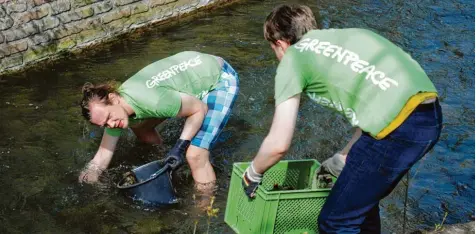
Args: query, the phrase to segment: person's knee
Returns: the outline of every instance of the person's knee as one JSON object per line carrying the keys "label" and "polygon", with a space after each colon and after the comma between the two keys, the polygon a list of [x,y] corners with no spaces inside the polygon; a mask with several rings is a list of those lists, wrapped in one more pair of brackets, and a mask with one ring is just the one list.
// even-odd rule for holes
{"label": "person's knee", "polygon": [[201,161],[203,161],[203,158],[201,154],[197,152],[192,152],[194,153],[188,153],[186,154],[186,158],[190,165],[191,164],[197,164]]}
{"label": "person's knee", "polygon": [[188,150],[186,156],[187,161],[192,168],[199,167],[203,167],[208,161],[208,152],[207,150],[196,147],[191,146]]}
{"label": "person's knee", "polygon": [[142,135],[138,136],[138,139],[143,142],[149,144],[162,144],[162,142],[163,142],[161,137],[157,135],[152,135],[153,134],[149,135]]}
{"label": "person's knee", "polygon": [[152,144],[162,144],[162,139],[155,129],[151,128],[152,129],[135,128],[133,129],[132,129],[136,136],[139,140],[145,143]]}

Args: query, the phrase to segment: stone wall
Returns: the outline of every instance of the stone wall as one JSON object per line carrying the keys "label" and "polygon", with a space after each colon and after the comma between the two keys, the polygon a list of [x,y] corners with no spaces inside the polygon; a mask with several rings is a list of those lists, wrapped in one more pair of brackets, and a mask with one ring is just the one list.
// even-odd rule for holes
{"label": "stone wall", "polygon": [[158,22],[206,7],[231,1],[229,0],[0,0],[0,74],[20,69],[45,59],[51,58],[65,51],[73,51],[106,40],[110,39],[139,27]]}

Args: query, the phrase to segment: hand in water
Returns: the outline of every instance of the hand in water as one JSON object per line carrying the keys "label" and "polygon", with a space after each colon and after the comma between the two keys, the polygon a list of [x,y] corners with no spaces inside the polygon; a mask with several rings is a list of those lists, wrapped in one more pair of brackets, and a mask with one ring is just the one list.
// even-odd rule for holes
{"label": "hand in water", "polygon": [[102,174],[103,170],[99,166],[92,162],[91,162],[89,163],[88,163],[84,169],[83,169],[78,178],[79,183],[86,183],[90,184],[97,183],[99,180],[99,176]]}

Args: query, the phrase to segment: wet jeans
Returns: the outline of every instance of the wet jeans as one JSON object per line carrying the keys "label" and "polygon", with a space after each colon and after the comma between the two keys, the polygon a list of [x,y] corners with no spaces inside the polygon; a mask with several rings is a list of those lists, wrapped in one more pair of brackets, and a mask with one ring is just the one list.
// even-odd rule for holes
{"label": "wet jeans", "polygon": [[383,139],[377,140],[364,132],[352,147],[347,158],[346,164],[321,211],[318,221],[320,233],[380,233],[379,201],[388,195],[396,186],[401,179],[415,163],[431,150],[439,138],[442,126],[442,116],[440,104],[437,102],[419,105],[411,115],[395,130]]}

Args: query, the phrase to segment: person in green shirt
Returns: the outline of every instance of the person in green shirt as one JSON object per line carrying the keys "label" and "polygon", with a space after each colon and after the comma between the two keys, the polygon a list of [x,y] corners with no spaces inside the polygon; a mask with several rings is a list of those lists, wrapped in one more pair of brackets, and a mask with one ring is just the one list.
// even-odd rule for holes
{"label": "person in green shirt", "polygon": [[191,169],[192,175],[197,185],[203,185],[207,188],[214,184],[216,177],[209,159],[211,149],[228,120],[239,91],[238,75],[230,65],[222,58],[207,54],[190,51],[185,51],[155,62],[142,69],[127,80],[119,87],[109,84],[94,85],[90,83],[86,83],[83,88],[83,98],[81,104],[83,116],[92,123],[99,126],[104,126],[105,130],[98,151],[79,176],[79,182],[94,183],[108,166],[111,160],[122,129],[130,128],[140,140],[153,144],[159,144],[163,141],[155,130],[155,126],[167,118],[182,117],[186,118],[182,132],[177,142],[168,154],[166,160],[171,160],[176,167],[180,166],[186,159]]}
{"label": "person in green shirt", "polygon": [[244,172],[242,182],[246,195],[253,198],[265,172],[285,155],[290,146],[295,126],[301,95],[305,94],[314,102],[334,110],[343,115],[357,131],[343,150],[323,162],[321,170],[330,172],[338,178],[319,215],[318,225],[320,233],[380,233],[379,201],[391,192],[406,172],[432,148],[438,140],[442,126],[442,115],[436,89],[419,64],[401,49],[388,40],[370,30],[354,28],[342,29],[320,29],[310,8],[302,5],[282,5],[275,8],[268,16],[264,24],[264,37],[269,42],[279,61],[275,79],[275,112],[271,128],[252,163]]}

